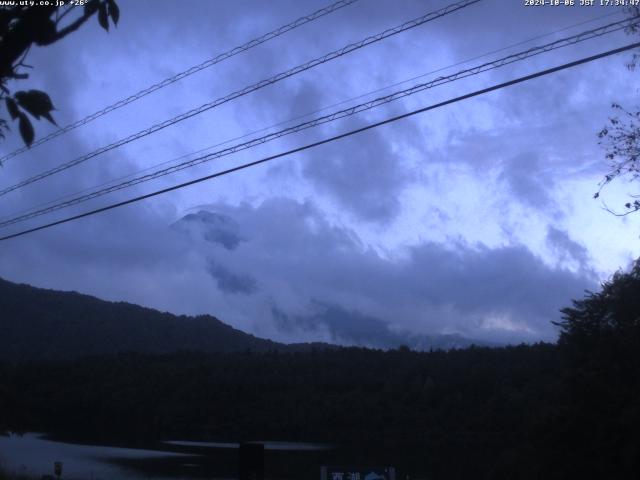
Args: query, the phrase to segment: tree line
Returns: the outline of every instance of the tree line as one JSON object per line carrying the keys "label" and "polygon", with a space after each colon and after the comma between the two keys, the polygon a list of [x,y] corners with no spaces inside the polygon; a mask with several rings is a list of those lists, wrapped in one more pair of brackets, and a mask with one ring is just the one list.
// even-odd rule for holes
{"label": "tree line", "polygon": [[633,478],[640,470],[640,403],[640,262],[628,273],[618,273],[596,293],[590,292],[564,310],[559,343],[423,352],[403,348],[387,351],[358,348],[314,349],[308,352],[242,352],[211,354],[188,352],[161,355],[133,353],[54,361],[0,365],[0,415],[7,429],[45,431],[62,438],[131,443],[181,438],[228,441],[257,439],[321,441],[340,445],[335,460],[391,464],[410,474],[435,479]]}

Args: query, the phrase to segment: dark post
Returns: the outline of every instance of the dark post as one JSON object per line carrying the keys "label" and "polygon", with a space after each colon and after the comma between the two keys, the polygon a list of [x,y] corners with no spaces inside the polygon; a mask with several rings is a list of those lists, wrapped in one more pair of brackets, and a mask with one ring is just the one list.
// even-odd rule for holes
{"label": "dark post", "polygon": [[260,443],[244,443],[239,445],[239,480],[264,480],[264,445]]}
{"label": "dark post", "polygon": [[61,476],[63,463],[59,461],[55,461],[57,462],[54,462],[54,473],[58,479],[59,480]]}

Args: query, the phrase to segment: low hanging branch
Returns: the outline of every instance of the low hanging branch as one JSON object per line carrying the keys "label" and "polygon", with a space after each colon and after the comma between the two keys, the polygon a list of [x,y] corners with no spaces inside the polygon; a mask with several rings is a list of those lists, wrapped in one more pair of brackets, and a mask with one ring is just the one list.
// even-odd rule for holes
{"label": "low hanging branch", "polygon": [[[617,178],[626,177],[633,181],[640,181],[640,110],[630,111],[615,103],[611,107],[620,114],[609,118],[609,124],[599,132],[600,143],[606,150],[605,158],[609,161],[610,171],[605,176],[594,198],[598,198],[603,188]],[[640,210],[640,201],[638,195],[631,195],[633,200],[625,204],[626,212],[622,214],[614,212],[607,208],[611,213],[621,216]]]}
{"label": "low hanging branch", "polygon": [[[23,63],[32,45],[48,46],[76,31],[93,16],[97,15],[99,25],[107,31],[109,30],[109,18],[116,26],[120,16],[119,7],[114,0],[90,0],[82,7],[68,7],[60,14],[62,7],[48,6],[0,6],[0,95],[10,119],[18,123],[19,132],[26,145],[31,145],[35,137],[35,133],[30,116],[38,120],[44,118],[55,125],[51,112],[55,109],[48,94],[39,90],[13,91],[9,88],[9,81],[28,79],[28,73],[23,71],[31,67]],[[0,138],[4,138],[10,126],[6,119],[0,117]],[[74,20],[63,26],[62,22],[71,12],[82,12]]]}
{"label": "low hanging branch", "polygon": [[[599,198],[603,189],[615,179],[626,178],[633,182],[640,180],[640,107],[636,107],[635,111],[630,111],[613,102],[612,107],[615,113],[609,120],[607,125],[598,133],[599,143],[605,150],[605,157],[609,164],[609,171],[599,185],[598,191],[594,194],[594,198]],[[604,209],[617,216],[625,216],[640,210],[640,195],[630,194],[630,200],[624,204],[625,211],[618,212],[603,204]],[[640,54],[634,53],[627,65],[628,70],[635,70],[640,60]],[[626,34],[635,35],[640,33],[640,27],[635,23],[626,29]],[[640,17],[640,7],[631,7],[627,11],[630,17]]]}

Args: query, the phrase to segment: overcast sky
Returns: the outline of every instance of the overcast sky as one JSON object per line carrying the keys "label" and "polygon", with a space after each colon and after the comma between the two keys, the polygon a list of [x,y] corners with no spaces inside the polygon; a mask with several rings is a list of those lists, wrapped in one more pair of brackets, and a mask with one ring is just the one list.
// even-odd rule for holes
{"label": "overcast sky", "polygon": [[[442,108],[264,165],[82,220],[0,243],[0,276],[12,281],[132,302],[180,314],[209,313],[238,328],[280,341],[322,340],[343,343],[379,344],[390,335],[455,333],[475,339],[518,342],[556,339],[559,310],[640,255],[640,215],[617,218],[592,197],[607,168],[596,134],[606,122],[612,102],[635,106],[639,73],[626,70],[629,52]],[[624,18],[618,7],[525,7],[522,0],[486,0],[243,97],[0,198],[2,217],[341,102],[351,105],[364,101],[351,99],[424,74],[423,81]],[[329,4],[321,1],[184,1],[120,0],[121,22],[107,34],[94,20],[54,46],[32,49],[27,62],[34,66],[30,79],[12,87],[47,90],[55,105],[58,125],[66,125],[139,90]],[[0,185],[4,187],[152,125],[360,39],[447,5],[447,1],[363,0],[179,82],[5,163],[0,170]],[[439,87],[351,118],[295,135],[30,222],[1,230],[3,234],[79,212],[318,140],[362,125],[542,69],[631,42],[633,38],[620,32]],[[619,208],[639,186],[620,181],[604,190],[604,202]],[[4,154],[21,145],[16,133],[0,145]],[[42,122],[36,124],[36,137],[44,136],[54,128]],[[453,65],[524,41],[528,42],[457,66]]]}

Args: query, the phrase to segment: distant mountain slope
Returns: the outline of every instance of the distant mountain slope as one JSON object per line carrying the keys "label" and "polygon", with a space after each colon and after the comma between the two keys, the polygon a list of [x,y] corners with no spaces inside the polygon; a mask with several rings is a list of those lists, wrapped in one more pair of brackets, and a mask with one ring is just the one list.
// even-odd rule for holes
{"label": "distant mountain slope", "polygon": [[211,316],[179,316],[123,302],[110,302],[74,292],[64,292],[37,288],[23,284],[17,284],[0,279],[0,359],[27,360],[74,357],[78,356],[124,352],[165,353],[181,351],[224,352],[251,350],[260,351],[275,349],[304,349],[304,345],[290,346],[259,338],[235,329]]}
{"label": "distant mountain slope", "polygon": [[[111,302],[75,292],[63,292],[9,282],[0,278],[0,360],[28,360],[59,359],[127,352],[148,353],[172,353],[184,351],[211,353],[246,351],[308,351],[312,349],[337,348],[337,346],[319,342],[311,343],[284,344],[256,337],[236,329],[209,315],[195,316],[180,316],[124,302]],[[456,335],[387,335],[385,343],[372,343],[365,338],[348,342],[356,345],[387,349],[405,345],[415,350],[465,348],[473,344],[484,344]]]}

